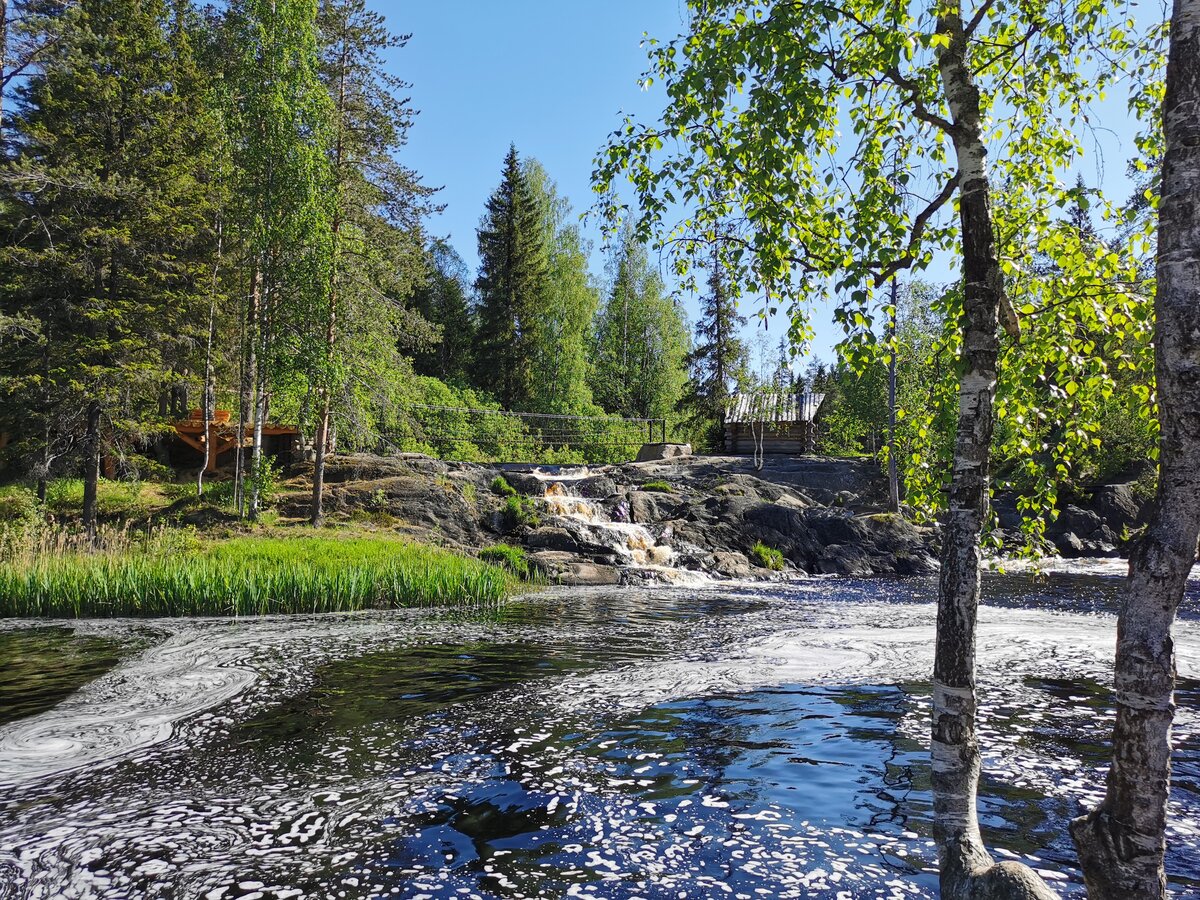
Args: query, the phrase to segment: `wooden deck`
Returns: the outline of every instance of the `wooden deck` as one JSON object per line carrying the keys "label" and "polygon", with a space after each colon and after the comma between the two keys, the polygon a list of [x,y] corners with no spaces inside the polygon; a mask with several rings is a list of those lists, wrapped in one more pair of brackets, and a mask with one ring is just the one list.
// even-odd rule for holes
{"label": "wooden deck", "polygon": [[[238,424],[230,421],[228,417],[221,416],[205,423],[199,413],[194,411],[190,419],[173,422],[178,438],[185,444],[193,448],[203,457],[208,444],[213,448],[208,460],[207,473],[217,472],[222,455],[239,446]],[[265,423],[262,428],[263,438],[287,436],[297,438],[301,435],[298,426],[273,423]],[[243,448],[253,444],[253,428],[248,424],[242,433],[240,443]]]}

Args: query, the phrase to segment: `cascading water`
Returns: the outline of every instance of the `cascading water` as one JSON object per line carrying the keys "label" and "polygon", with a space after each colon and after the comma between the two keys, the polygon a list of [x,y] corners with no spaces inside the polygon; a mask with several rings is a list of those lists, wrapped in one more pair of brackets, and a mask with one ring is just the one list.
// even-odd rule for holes
{"label": "cascading water", "polygon": [[611,549],[624,565],[648,569],[669,569],[675,557],[675,550],[645,526],[629,522],[614,521],[602,504],[579,495],[577,485],[587,474],[572,477],[550,476],[535,471],[535,476],[546,482],[545,493],[542,499],[546,510],[552,515],[566,520],[591,543]]}

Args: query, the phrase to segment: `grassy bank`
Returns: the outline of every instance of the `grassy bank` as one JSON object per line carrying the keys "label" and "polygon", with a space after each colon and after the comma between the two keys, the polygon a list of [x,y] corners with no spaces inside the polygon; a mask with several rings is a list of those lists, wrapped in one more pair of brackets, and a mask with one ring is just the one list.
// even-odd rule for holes
{"label": "grassy bank", "polygon": [[517,587],[517,578],[501,567],[439,549],[385,536],[328,535],[297,537],[240,537],[209,541],[167,533],[151,539],[113,542],[107,550],[86,553],[67,545],[25,551],[0,564],[0,616],[54,617],[258,615],[278,613],[316,613],[411,606],[483,604],[501,601]]}

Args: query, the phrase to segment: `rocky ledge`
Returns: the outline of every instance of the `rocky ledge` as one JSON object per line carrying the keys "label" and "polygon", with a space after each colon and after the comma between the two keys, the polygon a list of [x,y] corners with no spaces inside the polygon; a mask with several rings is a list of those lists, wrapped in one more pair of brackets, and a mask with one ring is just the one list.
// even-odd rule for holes
{"label": "rocky ledge", "polygon": [[[931,550],[932,534],[882,510],[884,485],[876,467],[867,462],[821,458],[769,458],[760,472],[744,457],[679,457],[591,469],[562,469],[448,463],[415,454],[392,457],[338,456],[327,465],[328,511],[412,534],[415,538],[473,551],[501,542],[524,548],[530,560],[549,577],[568,583],[614,583],[651,578],[672,578],[688,571],[733,578],[776,577],[779,572],[857,576],[925,574],[937,568]],[[305,516],[309,497],[300,491],[282,497],[283,515]],[[298,487],[308,473],[296,471]]]}

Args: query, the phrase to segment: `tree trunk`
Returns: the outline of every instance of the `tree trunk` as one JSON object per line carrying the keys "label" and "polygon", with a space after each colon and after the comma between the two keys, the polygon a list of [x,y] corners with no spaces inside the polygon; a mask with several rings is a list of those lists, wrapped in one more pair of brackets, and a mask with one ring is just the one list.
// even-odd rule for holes
{"label": "tree trunk", "polygon": [[977,793],[981,762],[976,734],[976,620],[980,591],[981,537],[988,510],[990,453],[999,348],[999,322],[1004,285],[994,240],[985,147],[981,131],[980,94],[973,81],[967,58],[967,38],[957,3],[942,11],[937,30],[951,39],[948,46],[938,54],[939,73],[954,125],[952,136],[958,162],[963,260],[962,354],[958,422],[948,508],[944,531],[939,588],[932,713],[932,784],[934,799],[934,831],[939,851],[941,896],[946,900],[980,900],[984,898],[1052,898],[1056,897],[1029,868],[1010,862],[995,864],[982,842],[977,817]]}
{"label": "tree trunk", "polygon": [[244,358],[239,404],[239,422],[237,438],[236,479],[235,489],[239,516],[246,514],[246,489],[245,434],[254,417],[256,389],[258,380],[256,351],[263,277],[261,267],[256,265],[252,278],[252,284],[245,321],[243,346]]}
{"label": "tree trunk", "polygon": [[98,400],[91,400],[87,407],[84,455],[85,461],[82,524],[87,536],[89,543],[95,544],[97,537],[97,500],[101,461],[101,446],[100,433],[101,407]]}
{"label": "tree trunk", "polygon": [[310,522],[313,527],[320,527],[323,517],[324,473],[330,426],[332,391],[332,365],[336,349],[338,289],[339,285],[339,244],[342,220],[342,199],[343,167],[345,160],[346,83],[348,71],[349,53],[346,31],[348,25],[344,19],[340,60],[337,117],[338,126],[334,157],[334,172],[338,187],[331,227],[331,263],[329,279],[329,307],[326,325],[325,368],[321,393],[322,404],[315,442],[314,470]]}
{"label": "tree trunk", "polygon": [[202,417],[203,421],[205,450],[202,464],[197,475],[197,496],[203,495],[205,473],[215,460],[213,444],[216,435],[210,424],[215,416],[215,378],[213,362],[213,348],[215,337],[218,281],[223,250],[223,223],[218,216],[216,231],[217,235],[216,257],[213,267],[206,346],[202,403]]}
{"label": "tree trunk", "polygon": [[1159,217],[1155,340],[1157,389],[1160,421],[1160,469],[1157,499],[1149,526],[1131,559],[1130,574],[1118,623],[1115,674],[1116,719],[1113,758],[1104,799],[1098,807],[1071,824],[1091,900],[1157,900],[1166,896],[1165,856],[1175,669],[1171,628],[1196,556],[1200,525],[1200,211],[1196,210],[1200,189],[1200,0],[1175,0],[1163,114],[1165,149]]}
{"label": "tree trunk", "polygon": [[3,152],[7,145],[4,135],[4,90],[7,86],[8,66],[9,2],[10,0],[0,0],[0,157],[4,157],[8,154]]}
{"label": "tree trunk", "polygon": [[898,467],[896,456],[897,402],[897,320],[898,284],[893,276],[890,289],[891,314],[889,320],[888,407],[889,411],[888,442],[889,511],[894,514],[898,514],[900,510],[900,501]]}

